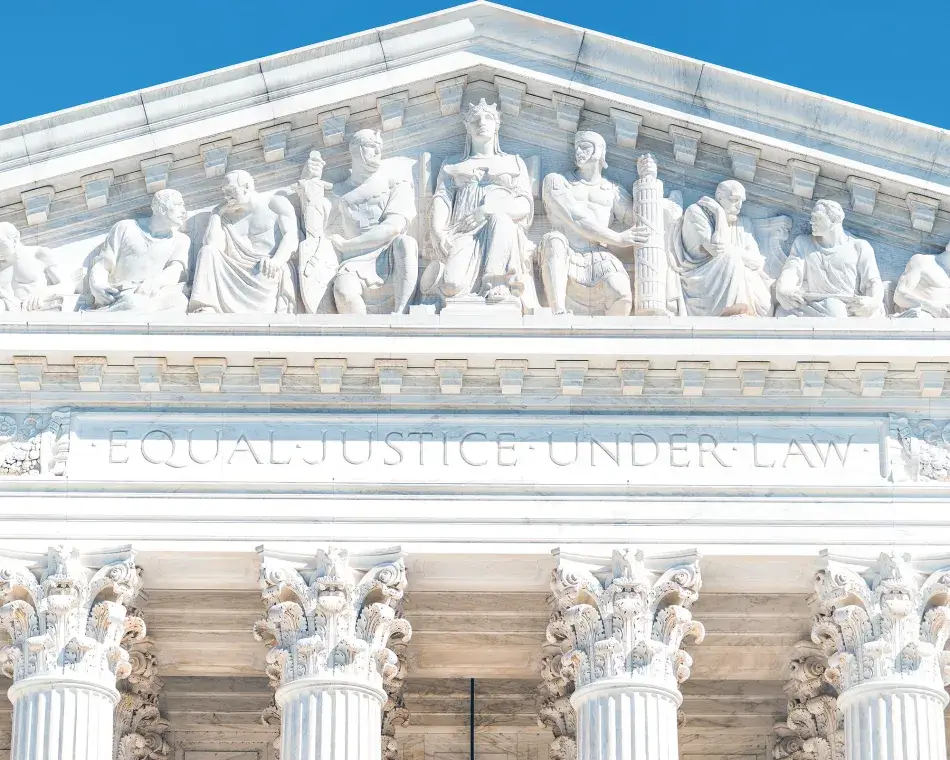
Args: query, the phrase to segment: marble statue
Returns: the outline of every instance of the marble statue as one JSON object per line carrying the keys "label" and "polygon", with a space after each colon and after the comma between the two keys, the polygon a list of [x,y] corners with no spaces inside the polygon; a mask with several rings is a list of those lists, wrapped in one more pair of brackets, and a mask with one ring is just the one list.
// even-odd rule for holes
{"label": "marble statue", "polygon": [[197,260],[189,309],[193,312],[242,313],[296,313],[295,275],[290,259],[297,251],[299,240],[296,212],[290,200],[282,195],[257,192],[250,174],[242,170],[226,173],[223,190],[226,201],[213,210]]}
{"label": "marble statue", "polygon": [[935,256],[924,254],[916,254],[910,258],[896,286],[893,299],[896,308],[902,317],[930,317],[945,318],[950,317],[950,243],[945,250]]}
{"label": "marble statue", "polygon": [[0,312],[41,311],[61,310],[64,296],[75,293],[77,283],[54,263],[52,250],[41,246],[28,246],[23,244],[19,232],[15,226],[3,221],[0,225]]}
{"label": "marble statue", "polygon": [[[543,204],[554,231],[544,235],[540,247],[540,259],[543,285],[549,306],[555,314],[574,312],[599,315],[626,316],[630,314],[633,298],[630,277],[623,264],[608,248],[630,249],[648,240],[649,232],[645,227],[632,227],[635,217],[632,196],[620,186],[603,177],[602,172],[606,165],[606,142],[599,133],[587,131],[576,132],[574,143],[575,170],[568,177],[553,172],[545,177],[542,189]],[[613,219],[628,228],[618,232],[609,228]]]}
{"label": "marble statue", "polygon": [[867,241],[849,235],[842,226],[846,214],[839,203],[828,200],[820,200],[815,203],[811,216],[812,233],[796,237],[776,284],[777,316],[840,317],[857,316],[861,317],[884,316],[884,287],[876,262],[873,249]]}
{"label": "marble statue", "polygon": [[177,190],[163,189],[153,195],[150,218],[144,221],[122,220],[113,226],[91,264],[88,279],[94,309],[104,311],[135,311],[144,312],[177,311],[184,313],[189,305],[184,291],[187,275],[190,238],[180,231],[188,218],[183,198]]}
{"label": "marble statue", "polygon": [[680,233],[672,236],[672,265],[679,273],[686,314],[693,316],[730,316],[735,315],[768,316],[772,314],[771,278],[764,271],[765,262],[754,236],[751,220],[740,213],[747,194],[742,184],[733,179],[718,184],[714,198],[704,196],[686,209],[680,222]]}
{"label": "marble statue", "polygon": [[[406,233],[416,215],[415,194],[410,176],[402,176],[382,160],[382,136],[377,130],[363,129],[355,133],[349,145],[352,167],[348,179],[331,187],[322,181],[323,161],[319,153],[312,153],[298,187],[308,234],[299,254],[301,265],[301,293],[308,311],[316,311],[322,302],[331,278],[333,299],[337,313],[360,314],[386,312],[405,313],[418,283],[418,242]],[[324,238],[322,231],[331,215],[340,219],[343,234],[332,234]]]}
{"label": "marble statue", "polygon": [[487,104],[483,98],[478,104],[469,104],[462,117],[467,134],[463,154],[445,160],[441,166],[431,207],[430,234],[434,249],[434,259],[423,274],[422,289],[426,295],[440,300],[480,296],[490,304],[518,300],[524,310],[532,310],[537,303],[532,271],[533,245],[524,233],[532,224],[534,209],[530,174],[520,155],[502,153],[499,142],[500,115],[495,104]]}

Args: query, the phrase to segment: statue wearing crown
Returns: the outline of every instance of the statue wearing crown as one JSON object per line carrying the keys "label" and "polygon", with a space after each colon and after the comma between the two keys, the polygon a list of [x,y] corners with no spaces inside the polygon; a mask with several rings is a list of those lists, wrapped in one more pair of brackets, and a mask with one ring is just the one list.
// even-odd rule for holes
{"label": "statue wearing crown", "polygon": [[445,160],[440,169],[430,214],[430,236],[434,249],[433,260],[423,274],[422,289],[426,296],[443,304],[457,298],[482,297],[488,303],[517,302],[526,312],[538,305],[530,261],[535,248],[525,235],[533,220],[534,205],[529,171],[519,155],[503,153],[499,144],[500,115],[496,105],[482,100],[477,104],[469,104],[462,117],[467,135],[463,154]]}

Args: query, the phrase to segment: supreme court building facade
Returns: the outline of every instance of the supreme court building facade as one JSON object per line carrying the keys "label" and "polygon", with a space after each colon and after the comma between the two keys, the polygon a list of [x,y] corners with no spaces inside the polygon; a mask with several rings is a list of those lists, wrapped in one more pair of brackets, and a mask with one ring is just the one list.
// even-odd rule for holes
{"label": "supreme court building facade", "polygon": [[482,2],[0,128],[0,625],[3,629],[0,747],[19,760],[452,760],[856,760],[945,760],[946,641],[950,628],[950,262],[950,135],[945,131],[578,28]]}

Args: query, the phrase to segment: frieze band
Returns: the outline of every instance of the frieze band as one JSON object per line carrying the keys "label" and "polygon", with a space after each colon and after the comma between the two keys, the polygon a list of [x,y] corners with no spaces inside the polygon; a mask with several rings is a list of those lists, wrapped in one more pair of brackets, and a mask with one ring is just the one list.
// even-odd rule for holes
{"label": "frieze band", "polygon": [[[666,195],[651,154],[640,155],[632,192],[605,177],[607,141],[597,132],[581,130],[574,135],[573,172],[545,176],[540,196],[550,228],[537,242],[527,237],[535,216],[534,179],[524,158],[504,152],[499,141],[500,111],[483,98],[461,111],[466,135],[463,153],[444,160],[417,239],[410,232],[418,210],[411,158],[384,158],[381,132],[362,128],[350,138],[350,176],[338,184],[323,180],[324,158],[312,151],[298,183],[289,192],[260,193],[251,174],[241,169],[224,175],[223,202],[214,208],[200,242],[182,232],[189,218],[181,193],[168,187],[153,194],[149,219],[118,221],[80,272],[69,272],[53,249],[25,244],[13,224],[0,222],[0,312],[60,310],[245,314],[291,313],[400,314],[416,303],[440,309],[500,305],[528,314],[548,307],[554,314],[801,317],[950,317],[950,253],[912,256],[892,293],[881,278],[871,244],[844,231],[845,211],[835,200],[817,200],[810,215],[811,232],[796,237],[787,256],[781,248],[793,225],[786,215],[753,220],[741,213],[747,192],[737,179],[721,181],[714,194],[685,207],[678,190]],[[190,272],[189,249],[199,247]]]}

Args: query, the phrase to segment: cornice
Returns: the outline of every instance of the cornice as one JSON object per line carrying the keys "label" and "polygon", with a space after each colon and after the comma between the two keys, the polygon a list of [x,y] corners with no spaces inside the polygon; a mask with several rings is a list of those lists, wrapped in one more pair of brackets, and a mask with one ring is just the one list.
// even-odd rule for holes
{"label": "cornice", "polygon": [[587,98],[586,108],[627,110],[666,131],[673,125],[702,132],[702,140],[726,149],[729,141],[761,150],[764,160],[801,160],[819,165],[824,173],[881,182],[888,188],[900,185],[900,198],[910,189],[949,201],[950,155],[946,131],[641,45],[484,2],[479,2],[44,116],[0,127],[0,204],[11,203],[10,192],[42,187],[44,182],[78,187],[80,175],[96,169],[113,169],[117,176],[130,170],[122,163],[172,153],[177,160],[196,153],[200,143],[254,126],[253,132],[290,122],[295,130],[314,123],[319,113],[347,102],[382,97],[442,79],[475,66],[485,66],[527,85],[527,94],[548,97],[555,86],[571,97]]}

